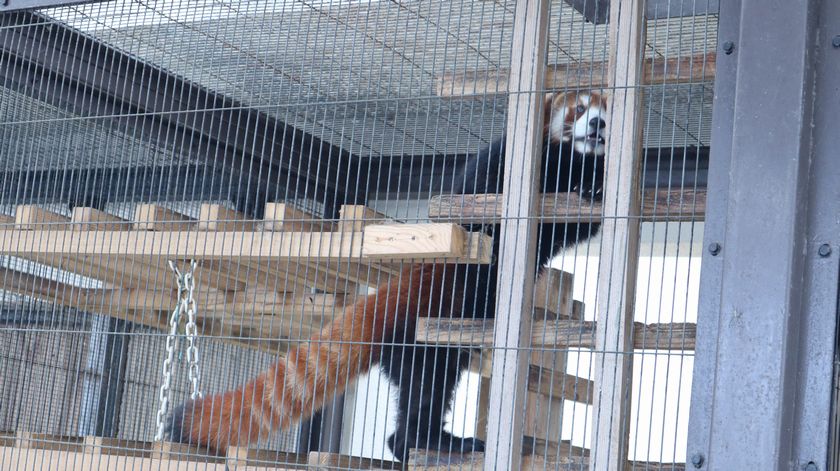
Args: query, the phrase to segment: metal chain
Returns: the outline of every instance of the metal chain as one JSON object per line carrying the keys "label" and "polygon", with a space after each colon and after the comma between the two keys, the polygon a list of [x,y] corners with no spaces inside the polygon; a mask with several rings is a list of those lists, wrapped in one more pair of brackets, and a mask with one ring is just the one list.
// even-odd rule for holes
{"label": "metal chain", "polygon": [[195,343],[197,335],[195,300],[193,295],[194,291],[194,277],[193,273],[198,264],[191,259],[189,271],[182,274],[171,260],[169,263],[170,269],[176,274],[178,287],[178,301],[170,317],[169,324],[170,330],[166,340],[167,356],[163,363],[163,382],[160,389],[159,396],[160,405],[156,418],[157,430],[155,441],[163,440],[164,428],[164,417],[168,411],[171,382],[171,371],[174,354],[177,349],[177,330],[183,312],[187,313],[186,334],[187,340],[189,345],[187,349],[188,365],[188,376],[192,386],[191,398],[195,399],[203,397],[198,385],[200,378],[198,349]]}

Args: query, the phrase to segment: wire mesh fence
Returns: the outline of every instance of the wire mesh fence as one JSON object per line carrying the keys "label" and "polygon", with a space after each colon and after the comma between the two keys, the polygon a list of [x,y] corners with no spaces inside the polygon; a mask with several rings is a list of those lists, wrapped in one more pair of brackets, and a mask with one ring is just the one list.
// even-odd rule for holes
{"label": "wire mesh fence", "polygon": [[[170,466],[361,469],[509,468],[513,462],[535,469],[684,469],[696,321],[718,20],[714,2],[701,1],[639,2],[307,1],[112,1],[0,14],[0,401],[0,464],[6,469],[143,468]],[[178,279],[169,262],[186,274],[194,259],[195,354],[190,351],[189,309],[179,309]],[[189,360],[197,361],[199,393],[193,394]]]}

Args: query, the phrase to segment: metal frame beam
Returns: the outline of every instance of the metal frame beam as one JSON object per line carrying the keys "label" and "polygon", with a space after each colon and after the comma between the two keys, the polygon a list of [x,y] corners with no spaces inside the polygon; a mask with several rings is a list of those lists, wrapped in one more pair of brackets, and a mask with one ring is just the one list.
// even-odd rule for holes
{"label": "metal frame beam", "polygon": [[833,363],[837,325],[838,273],[837,255],[840,206],[840,161],[835,157],[840,141],[834,122],[840,110],[840,99],[836,92],[836,78],[840,70],[840,48],[831,45],[840,16],[840,7],[835,0],[801,0],[775,3],[772,8],[757,0],[738,0],[722,4],[718,41],[733,52],[718,55],[705,241],[710,250],[704,253],[687,456],[696,469],[827,470]]}
{"label": "metal frame beam", "polygon": [[99,120],[166,151],[207,165],[230,176],[232,188],[239,188],[248,193],[244,198],[243,209],[256,205],[258,213],[266,198],[305,197],[315,199],[331,210],[343,202],[357,199],[355,184],[356,169],[351,162],[351,154],[284,123],[264,112],[244,105],[137,59],[38,14],[20,12],[0,16],[0,84],[89,120]]}
{"label": "metal frame beam", "polygon": [[[646,0],[645,19],[652,19],[675,18],[679,17],[696,16],[719,13],[719,0],[704,0],[700,1],[690,0]],[[609,23],[609,16],[610,0],[563,0],[581,14],[590,22],[597,24]]]}

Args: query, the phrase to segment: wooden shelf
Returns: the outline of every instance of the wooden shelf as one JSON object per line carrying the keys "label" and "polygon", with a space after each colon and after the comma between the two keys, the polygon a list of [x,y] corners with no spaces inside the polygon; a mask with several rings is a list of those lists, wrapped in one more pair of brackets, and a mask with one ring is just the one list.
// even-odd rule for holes
{"label": "wooden shelf", "polygon": [[[501,221],[504,199],[502,194],[457,195],[446,195],[432,196],[429,202],[429,219],[436,222],[455,222],[463,224],[482,224],[497,223]],[[687,189],[683,190],[650,190],[645,192],[643,202],[642,221],[702,221],[705,216],[706,191],[702,189]],[[597,222],[608,216],[603,214],[603,206],[601,202],[593,203],[584,201],[575,193],[543,194],[538,216],[545,222]]]}
{"label": "wooden shelf", "polygon": [[[489,348],[493,346],[494,324],[492,320],[473,319],[422,318],[418,320],[416,337],[418,342],[473,347]],[[558,349],[580,348],[595,349],[595,333],[596,323],[591,321],[565,320],[546,320],[532,323],[532,347]],[[693,350],[695,346],[696,323],[674,323],[652,324],[634,323],[634,349],[676,350]]]}
{"label": "wooden shelf", "polygon": [[[705,82],[714,82],[716,68],[716,54],[711,52],[692,56],[648,59],[643,64],[644,83],[649,85],[656,84],[671,84]],[[439,97],[462,97],[471,96],[480,97],[490,94],[503,94],[508,92],[509,69],[476,70],[444,74],[436,78],[436,91]],[[607,80],[610,76],[607,62],[598,61],[551,65],[547,67],[544,87],[548,90],[564,90],[586,88],[599,88],[607,86]]]}

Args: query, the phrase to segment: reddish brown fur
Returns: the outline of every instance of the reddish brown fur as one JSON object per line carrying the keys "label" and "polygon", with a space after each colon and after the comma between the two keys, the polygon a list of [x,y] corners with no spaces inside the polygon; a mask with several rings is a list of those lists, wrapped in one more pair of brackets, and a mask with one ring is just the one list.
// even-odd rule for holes
{"label": "reddish brown fur", "polygon": [[360,375],[368,371],[378,357],[382,343],[392,340],[397,333],[416,327],[416,318],[450,304],[440,296],[453,297],[451,277],[454,270],[442,265],[414,265],[378,288],[376,293],[362,298],[347,308],[309,341],[292,350],[241,388],[198,400],[184,409],[180,440],[222,452],[232,445],[244,446],[273,429],[286,428],[303,418],[310,416]]}

